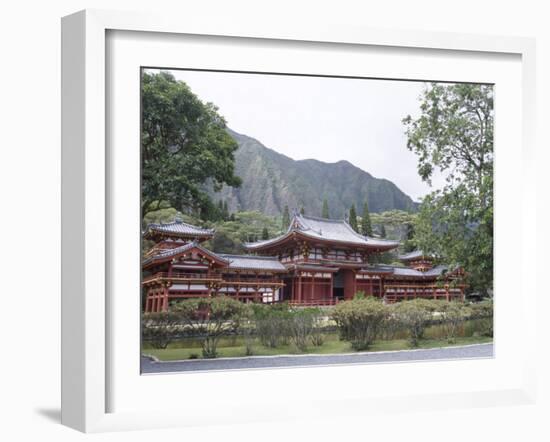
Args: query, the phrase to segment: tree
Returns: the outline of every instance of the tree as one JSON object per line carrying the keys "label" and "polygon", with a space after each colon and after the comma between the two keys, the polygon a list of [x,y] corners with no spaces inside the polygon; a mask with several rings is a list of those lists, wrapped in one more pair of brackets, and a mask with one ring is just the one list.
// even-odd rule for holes
{"label": "tree", "polygon": [[414,240],[415,235],[415,231],[414,224],[412,223],[406,223],[405,226],[405,235],[404,248],[404,252],[408,253],[413,251],[417,248],[415,238]]}
{"label": "tree", "polygon": [[382,238],[386,238],[386,230],[384,224],[381,224],[380,233],[380,237]]}
{"label": "tree", "polygon": [[349,212],[349,224],[355,232],[358,232],[358,228],[357,217],[356,209],[354,204],[352,204],[352,205]]}
{"label": "tree", "polygon": [[173,310],[187,329],[193,332],[202,339],[202,352],[204,358],[213,358],[217,357],[217,346],[221,337],[232,334],[239,329],[242,320],[248,316],[246,311],[247,307],[244,303],[224,296],[219,297],[190,299],[182,301],[174,305]]}
{"label": "tree", "polygon": [[303,206],[302,206],[300,210],[300,214],[303,215],[305,215],[305,210]]}
{"label": "tree", "polygon": [[289,212],[288,205],[285,205],[284,207],[282,221],[282,229],[284,230],[288,229],[288,228],[290,224],[290,216]]}
{"label": "tree", "polygon": [[363,208],[363,212],[361,222],[361,233],[366,236],[372,236],[373,233],[371,220],[368,206],[368,202],[365,200]]}
{"label": "tree", "polygon": [[224,200],[222,208],[222,218],[225,222],[226,221],[229,219],[229,214],[228,205],[226,200]]}
{"label": "tree", "polygon": [[322,214],[322,218],[328,219],[330,218],[329,211],[328,203],[327,199],[324,199],[323,201]]}
{"label": "tree", "polygon": [[423,251],[443,257],[452,265],[463,265],[466,271],[470,289],[487,295],[492,292],[493,270],[493,87],[488,85],[459,84],[443,85],[434,83],[428,86],[421,97],[421,115],[414,120],[410,115],[403,120],[408,138],[407,148],[418,155],[418,172],[422,179],[430,184],[435,170],[439,169],[446,177],[446,183],[443,188],[432,192],[423,199],[416,227],[416,242]]}
{"label": "tree", "polygon": [[266,240],[269,239],[269,233],[267,227],[264,227],[262,231],[262,240]]}
{"label": "tree", "polygon": [[226,122],[212,103],[204,104],[190,89],[184,82],[176,80],[170,73],[162,72],[157,74],[144,72],[142,78],[142,121],[141,144],[142,191],[141,212],[142,217],[149,211],[157,210],[164,202],[185,213],[197,211],[210,200],[204,188],[205,183],[212,183],[214,190],[220,190],[222,185],[239,186],[241,181],[234,173],[234,154],[239,146],[226,131]]}

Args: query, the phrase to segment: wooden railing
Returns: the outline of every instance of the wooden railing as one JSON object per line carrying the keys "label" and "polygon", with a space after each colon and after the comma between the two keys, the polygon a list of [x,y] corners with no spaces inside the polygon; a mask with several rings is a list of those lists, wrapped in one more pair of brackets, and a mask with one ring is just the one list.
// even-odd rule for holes
{"label": "wooden railing", "polygon": [[164,272],[160,272],[143,278],[142,282],[145,283],[153,281],[162,281],[166,280],[173,281],[214,281],[219,282],[223,285],[279,285],[281,286],[285,284],[278,278],[245,278],[234,276],[224,276],[220,274],[210,273],[179,273],[175,272],[171,274]]}
{"label": "wooden railing", "polygon": [[177,272],[170,274],[166,272],[160,272],[143,278],[143,283],[152,281],[157,280],[166,280],[166,279],[174,281],[203,280],[212,280],[221,281],[223,276],[219,274],[209,273],[177,273]]}
{"label": "wooden railing", "polygon": [[295,301],[289,301],[289,305],[294,306],[327,306],[334,305],[338,302],[338,298],[332,298],[328,299],[309,300]]}
{"label": "wooden railing", "polygon": [[246,284],[275,284],[282,283],[281,279],[275,278],[246,278],[230,276],[224,276],[222,279],[223,283]]}

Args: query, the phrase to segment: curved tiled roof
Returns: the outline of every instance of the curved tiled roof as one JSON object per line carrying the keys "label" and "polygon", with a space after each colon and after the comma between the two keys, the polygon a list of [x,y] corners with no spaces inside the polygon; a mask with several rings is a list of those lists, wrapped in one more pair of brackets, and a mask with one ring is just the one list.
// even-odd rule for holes
{"label": "curved tiled roof", "polygon": [[177,218],[172,223],[153,223],[148,225],[144,233],[144,236],[149,236],[154,233],[162,233],[179,237],[192,238],[208,238],[214,235],[214,230],[201,228],[184,222]]}
{"label": "curved tiled roof", "polygon": [[181,254],[193,249],[197,249],[207,256],[211,256],[222,262],[229,264],[229,261],[221,256],[201,246],[196,242],[194,241],[187,244],[177,247],[158,251],[156,254],[147,258],[143,262],[143,266],[152,262],[159,261]]}
{"label": "curved tiled roof", "polygon": [[430,255],[424,254],[425,253],[421,250],[417,250],[401,255],[398,256],[398,259],[405,261],[414,260],[424,258],[432,259],[434,258]]}
{"label": "curved tiled roof", "polygon": [[263,270],[284,272],[288,269],[275,257],[243,255],[242,255],[218,254],[221,258],[229,262],[229,268],[232,269],[255,270]]}
{"label": "curved tiled roof", "polygon": [[262,248],[279,242],[289,237],[294,233],[298,233],[312,239],[334,242],[339,242],[352,245],[388,249],[395,248],[400,244],[396,241],[393,241],[365,236],[355,232],[351,226],[344,220],[334,220],[314,217],[298,214],[294,216],[286,233],[280,236],[275,238],[254,243],[247,243],[246,247],[253,250]]}

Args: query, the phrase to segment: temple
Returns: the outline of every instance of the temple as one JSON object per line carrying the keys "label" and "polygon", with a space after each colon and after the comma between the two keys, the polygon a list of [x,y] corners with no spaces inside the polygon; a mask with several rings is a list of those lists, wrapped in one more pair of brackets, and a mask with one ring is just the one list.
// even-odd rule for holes
{"label": "temple", "polygon": [[166,311],[170,304],[181,299],[212,296],[223,294],[245,302],[258,302],[269,303],[285,301],[293,305],[312,306],[332,305],[342,300],[352,299],[358,291],[368,296],[375,296],[390,302],[421,297],[433,299],[464,300],[463,269],[451,269],[441,265],[434,266],[434,258],[419,251],[399,256],[402,266],[374,264],[380,254],[398,248],[399,242],[359,235],[346,221],[318,218],[295,214],[286,232],[278,237],[245,245],[251,255],[234,255],[214,253],[202,244],[213,237],[215,231],[190,225],[178,219],[168,224],[150,224],[144,233],[144,238],[153,241],[154,245],[145,255],[142,265],[142,284],[146,295],[144,308],[146,312]]}

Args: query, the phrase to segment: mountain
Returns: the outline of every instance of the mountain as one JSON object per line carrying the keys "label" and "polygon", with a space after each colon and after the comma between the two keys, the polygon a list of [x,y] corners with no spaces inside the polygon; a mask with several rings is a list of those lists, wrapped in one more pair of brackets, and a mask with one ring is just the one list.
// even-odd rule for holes
{"label": "mountain", "polygon": [[221,199],[226,200],[230,211],[242,211],[257,210],[265,214],[275,216],[281,214],[286,204],[290,210],[303,208],[308,215],[321,216],[323,199],[327,199],[331,218],[342,218],[351,205],[355,204],[358,214],[362,213],[364,201],[367,197],[370,212],[379,212],[396,209],[411,211],[416,210],[416,203],[389,180],[376,178],[347,161],[340,161],[336,163],[326,163],[312,159],[302,160],[294,160],[273,150],[268,148],[255,139],[228,129],[229,133],[240,146],[235,155],[236,163],[236,173],[243,181],[240,188],[225,187],[219,192],[211,194],[214,201]]}

